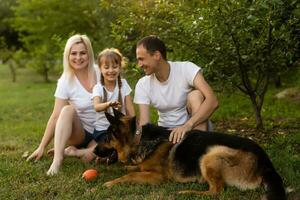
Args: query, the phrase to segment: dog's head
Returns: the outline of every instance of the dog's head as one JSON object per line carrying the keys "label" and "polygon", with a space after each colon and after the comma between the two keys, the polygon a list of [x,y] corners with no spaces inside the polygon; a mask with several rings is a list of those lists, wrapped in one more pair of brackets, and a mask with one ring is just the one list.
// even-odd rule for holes
{"label": "dog's head", "polygon": [[126,116],[117,110],[113,108],[114,116],[106,112],[105,113],[107,119],[110,123],[110,125],[107,130],[107,141],[98,145],[95,150],[95,151],[97,155],[97,151],[101,153],[105,151],[105,149],[113,148],[117,151],[118,155],[118,160],[123,163],[127,162],[132,151],[134,146],[134,137],[136,129],[136,118],[134,117],[130,117]]}

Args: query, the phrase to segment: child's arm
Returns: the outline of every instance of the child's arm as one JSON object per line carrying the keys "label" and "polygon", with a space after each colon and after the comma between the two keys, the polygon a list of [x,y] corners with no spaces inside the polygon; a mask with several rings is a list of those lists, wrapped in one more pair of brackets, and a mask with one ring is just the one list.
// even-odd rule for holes
{"label": "child's arm", "polygon": [[131,117],[135,116],[135,111],[133,103],[130,95],[126,95],[128,96],[125,96],[125,105],[126,115],[130,116]]}
{"label": "child's arm", "polygon": [[100,96],[96,96],[93,98],[94,108],[97,112],[105,111],[110,107],[117,107],[121,104],[117,101],[105,102],[102,103],[101,101],[101,97]]}

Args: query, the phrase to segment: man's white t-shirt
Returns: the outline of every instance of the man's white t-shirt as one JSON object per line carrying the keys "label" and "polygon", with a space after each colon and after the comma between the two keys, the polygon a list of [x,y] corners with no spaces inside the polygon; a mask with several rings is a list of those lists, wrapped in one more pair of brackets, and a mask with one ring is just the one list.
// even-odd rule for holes
{"label": "man's white t-shirt", "polygon": [[[106,130],[109,126],[110,124],[106,118],[106,117],[103,111],[101,112],[96,112],[96,120],[94,124],[95,129],[98,131]],[[126,114],[125,105],[125,97],[129,95],[131,92],[132,91],[130,87],[125,79],[121,79],[122,85],[121,89],[122,103],[122,113],[125,114]],[[116,80],[116,85],[113,92],[108,91],[104,86],[105,91],[106,89],[107,95],[107,102],[110,101],[118,101],[119,99],[119,88],[118,83]],[[102,100],[104,96],[103,91],[103,85],[99,83],[95,85],[93,89],[93,98],[97,96],[101,97]],[[113,114],[112,108],[111,108],[107,111],[111,114]]]}
{"label": "man's white t-shirt", "polygon": [[69,104],[73,106],[75,109],[84,129],[90,133],[93,133],[94,128],[94,124],[96,117],[96,113],[91,99],[92,97],[92,93],[88,92],[81,84],[79,80],[78,80],[76,76],[75,75],[73,81],[68,81],[65,75],[62,75],[58,81],[56,90],[54,95],[56,98],[68,100]]}
{"label": "man's white t-shirt", "polygon": [[158,121],[158,125],[160,126],[172,128],[177,127],[183,125],[187,121],[189,117],[186,106],[187,102],[187,97],[188,93],[192,90],[194,78],[201,69],[201,68],[193,63],[189,62],[169,62],[170,66],[170,71],[169,76],[167,81],[163,82],[158,81],[154,74],[141,78],[136,85],[135,90],[134,103],[139,104],[153,105],[157,109],[159,117]]}

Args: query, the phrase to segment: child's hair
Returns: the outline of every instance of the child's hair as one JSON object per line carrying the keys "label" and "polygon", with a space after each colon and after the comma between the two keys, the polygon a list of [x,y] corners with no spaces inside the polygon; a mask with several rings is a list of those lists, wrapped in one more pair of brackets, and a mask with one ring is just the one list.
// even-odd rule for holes
{"label": "child's hair", "polygon": [[[112,63],[120,66],[120,68],[124,67],[125,65],[125,60],[123,56],[118,49],[112,48],[106,48],[98,54],[97,59],[98,65],[100,69],[101,67],[101,66],[105,61],[105,65],[106,64]],[[121,91],[122,83],[120,74],[119,73],[118,80],[118,90],[119,88],[118,101],[119,101],[121,105],[120,108],[122,108],[122,100]],[[107,93],[103,86],[103,93],[104,97],[103,98],[103,102],[106,102],[107,100]],[[101,72],[101,78],[100,80],[102,85],[104,86],[104,78]]]}

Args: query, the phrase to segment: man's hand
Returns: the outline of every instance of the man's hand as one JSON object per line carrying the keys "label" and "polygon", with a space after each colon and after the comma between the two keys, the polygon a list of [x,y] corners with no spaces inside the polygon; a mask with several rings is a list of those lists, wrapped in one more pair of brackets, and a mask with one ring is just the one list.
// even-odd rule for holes
{"label": "man's hand", "polygon": [[189,124],[185,124],[176,128],[172,129],[172,132],[170,133],[169,140],[170,141],[174,144],[178,142],[185,136],[186,132],[190,131],[191,129],[192,131],[192,126],[188,125]]}

